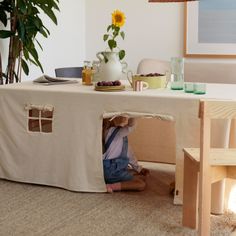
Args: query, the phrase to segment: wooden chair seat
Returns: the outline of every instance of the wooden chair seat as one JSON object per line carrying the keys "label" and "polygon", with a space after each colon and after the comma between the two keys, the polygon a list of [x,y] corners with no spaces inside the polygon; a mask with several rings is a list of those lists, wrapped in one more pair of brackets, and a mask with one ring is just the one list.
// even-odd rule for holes
{"label": "wooden chair seat", "polygon": [[200,102],[199,111],[200,125],[200,148],[184,148],[184,177],[183,200],[183,226],[194,228],[198,228],[198,236],[210,236],[210,228],[211,196],[212,183],[217,182],[226,178],[236,178],[236,149],[222,148],[210,148],[211,140],[211,121],[215,119],[236,119],[236,101],[228,101],[206,100]]}
{"label": "wooden chair seat", "polygon": [[[212,148],[210,151],[209,161],[211,166],[232,166],[236,165],[236,149],[222,148]],[[198,148],[184,148],[183,150],[186,155],[191,159],[199,164],[200,160],[200,149]]]}
{"label": "wooden chair seat", "polygon": [[[186,148],[182,151],[184,151],[184,177],[183,210],[183,226],[189,227],[195,229],[197,226],[198,221],[197,216],[198,202],[198,197],[197,193],[198,189],[198,176],[200,169],[200,148]],[[236,178],[236,149],[225,149],[215,148],[210,150],[209,157],[211,176],[211,184],[221,180],[225,178]]]}

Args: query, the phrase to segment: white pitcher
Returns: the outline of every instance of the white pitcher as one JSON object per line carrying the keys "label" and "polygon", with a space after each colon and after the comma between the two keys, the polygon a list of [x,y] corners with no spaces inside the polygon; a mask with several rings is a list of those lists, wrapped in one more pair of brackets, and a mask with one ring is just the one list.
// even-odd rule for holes
{"label": "white pitcher", "polygon": [[[97,72],[100,81],[111,81],[118,80],[122,79],[123,75],[127,73],[126,70],[128,66],[126,62],[121,62],[119,58],[119,56],[117,52],[109,52],[106,51],[102,52],[98,52],[96,55],[100,62],[99,71]],[[107,63],[105,59],[109,60],[107,61]]]}

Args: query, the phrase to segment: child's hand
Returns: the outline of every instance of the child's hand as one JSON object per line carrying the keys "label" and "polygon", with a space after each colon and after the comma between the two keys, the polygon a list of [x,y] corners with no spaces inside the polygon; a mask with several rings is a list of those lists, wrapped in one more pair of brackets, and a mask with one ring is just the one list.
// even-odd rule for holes
{"label": "child's hand", "polygon": [[136,119],[134,118],[129,118],[128,121],[128,126],[131,127],[135,125],[136,121]]}
{"label": "child's hand", "polygon": [[139,174],[140,174],[144,176],[148,176],[150,173],[151,172],[147,169],[146,168],[142,168]]}

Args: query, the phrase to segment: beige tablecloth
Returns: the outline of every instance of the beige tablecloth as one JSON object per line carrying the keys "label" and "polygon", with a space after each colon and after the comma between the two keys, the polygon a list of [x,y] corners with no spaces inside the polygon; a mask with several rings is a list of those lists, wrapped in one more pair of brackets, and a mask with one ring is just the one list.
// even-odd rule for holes
{"label": "beige tablecloth", "polygon": [[[56,186],[75,191],[100,192],[106,191],[103,175],[102,160],[102,118],[104,114],[116,112],[151,114],[163,114],[167,117],[173,117],[176,122],[176,190],[176,194],[174,202],[178,204],[182,202],[183,154],[182,147],[199,147],[199,128],[198,111],[199,99],[204,98],[236,99],[236,85],[207,84],[207,95],[199,95],[187,94],[182,91],[172,91],[168,89],[148,90],[141,92],[135,92],[129,89],[119,92],[104,92],[94,91],[93,86],[83,86],[79,83],[75,84],[46,86],[34,84],[30,81],[25,83],[0,86],[0,177],[11,180]],[[41,106],[50,105],[54,110],[52,133],[45,133],[29,132],[27,128],[28,117],[24,106],[31,105]],[[227,129],[225,135],[219,142],[226,143]]]}

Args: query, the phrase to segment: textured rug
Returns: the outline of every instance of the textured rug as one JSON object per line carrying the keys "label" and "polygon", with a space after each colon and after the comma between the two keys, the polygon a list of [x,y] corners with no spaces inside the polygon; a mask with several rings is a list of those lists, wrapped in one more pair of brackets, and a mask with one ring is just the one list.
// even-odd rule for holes
{"label": "textured rug", "polygon": [[[0,180],[0,236],[41,236],[45,235],[54,236],[101,236],[120,235],[135,236],[139,235],[146,236],[193,236],[197,235],[195,230],[183,228],[181,224],[182,214],[182,207],[173,205],[173,198],[169,193],[169,185],[174,179],[174,168],[170,165],[165,165],[146,163],[145,165],[152,171],[147,181],[148,185],[146,190],[142,192],[123,192],[110,194],[106,193],[78,193],[51,187],[11,182],[11,181]],[[234,215],[227,214],[222,216],[212,216],[212,236],[227,236],[231,234],[236,224]]]}

